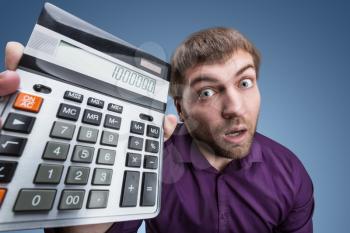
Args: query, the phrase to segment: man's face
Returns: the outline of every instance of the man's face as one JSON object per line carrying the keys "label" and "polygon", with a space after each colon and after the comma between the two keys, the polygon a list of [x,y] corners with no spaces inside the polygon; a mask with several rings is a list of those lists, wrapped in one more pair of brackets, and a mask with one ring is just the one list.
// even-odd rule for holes
{"label": "man's face", "polygon": [[191,135],[197,143],[199,148],[217,156],[234,159],[238,159],[242,158],[248,154],[250,149],[256,128],[260,105],[260,95],[257,83],[256,73],[252,57],[250,54],[242,50],[237,50],[226,62],[209,65],[198,65],[186,71],[185,75],[186,79],[182,97],[177,103],[179,113]]}

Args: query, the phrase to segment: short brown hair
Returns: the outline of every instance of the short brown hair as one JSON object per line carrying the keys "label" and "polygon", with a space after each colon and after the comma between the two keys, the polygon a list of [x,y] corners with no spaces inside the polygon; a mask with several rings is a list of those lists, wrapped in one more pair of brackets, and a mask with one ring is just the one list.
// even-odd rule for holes
{"label": "short brown hair", "polygon": [[191,34],[186,40],[181,43],[174,53],[171,60],[172,67],[170,89],[170,93],[174,98],[182,96],[182,87],[185,81],[184,74],[188,69],[200,64],[213,64],[223,62],[230,58],[235,51],[241,49],[251,54],[253,60],[257,75],[259,70],[260,62],[260,54],[253,44],[239,32],[237,30],[230,28],[217,27],[207,29]]}

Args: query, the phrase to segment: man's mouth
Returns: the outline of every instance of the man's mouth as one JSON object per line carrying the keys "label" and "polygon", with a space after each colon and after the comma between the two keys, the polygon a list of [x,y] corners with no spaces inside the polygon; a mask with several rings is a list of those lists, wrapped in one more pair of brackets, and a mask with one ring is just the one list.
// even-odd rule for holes
{"label": "man's mouth", "polygon": [[225,136],[230,136],[235,137],[240,135],[246,132],[248,130],[244,129],[238,129],[234,130],[231,130],[225,133]]}

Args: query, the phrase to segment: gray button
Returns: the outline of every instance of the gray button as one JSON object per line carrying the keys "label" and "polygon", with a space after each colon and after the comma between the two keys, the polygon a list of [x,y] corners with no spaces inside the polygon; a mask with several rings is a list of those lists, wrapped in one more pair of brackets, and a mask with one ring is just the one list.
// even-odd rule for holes
{"label": "gray button", "polygon": [[74,210],[81,209],[83,203],[85,191],[83,190],[63,190],[62,192],[60,201],[58,209],[63,210]]}
{"label": "gray button", "polygon": [[82,185],[87,184],[89,176],[89,171],[91,170],[87,167],[71,166],[69,169],[67,174],[65,183],[68,184]]}
{"label": "gray button", "polygon": [[93,159],[94,149],[94,147],[92,147],[76,145],[74,148],[73,156],[72,157],[72,161],[74,162],[91,163]]}
{"label": "gray button", "polygon": [[82,121],[84,123],[95,125],[97,126],[100,125],[102,117],[102,113],[100,112],[90,110],[86,109],[84,112],[83,118]]}
{"label": "gray button", "polygon": [[115,160],[116,152],[115,150],[101,149],[99,149],[98,154],[97,164],[113,165]]}
{"label": "gray button", "polygon": [[97,140],[98,134],[98,130],[93,128],[85,127],[80,127],[80,128],[77,140],[79,141],[86,142],[95,143]]}
{"label": "gray button", "polygon": [[99,142],[103,145],[113,146],[117,146],[118,142],[118,134],[116,133],[111,132],[107,131],[103,131],[101,139],[101,142]]}
{"label": "gray button", "polygon": [[122,193],[122,197],[120,200],[120,206],[123,207],[135,207],[137,204],[137,200],[139,183],[139,179],[140,173],[136,171],[125,171],[124,176],[123,188]]}
{"label": "gray button", "polygon": [[146,143],[145,151],[153,153],[158,153],[159,149],[159,143],[158,141],[150,140],[149,141],[147,138]]}
{"label": "gray button", "polygon": [[120,129],[121,122],[121,118],[120,117],[107,114],[106,114],[104,123],[104,127],[118,130]]}
{"label": "gray button", "polygon": [[127,153],[126,166],[131,167],[140,167],[141,165],[141,154],[131,153]]}
{"label": "gray button", "polygon": [[80,112],[80,108],[76,106],[65,104],[61,103],[59,109],[57,113],[57,117],[69,120],[76,121],[79,117]]}
{"label": "gray button", "polygon": [[143,180],[141,197],[141,201],[140,205],[143,206],[153,206],[155,205],[156,197],[156,191],[157,179],[157,175],[158,174],[154,173],[145,172],[143,175]]}
{"label": "gray button", "polygon": [[139,134],[143,135],[144,132],[145,124],[140,122],[135,121],[131,121],[130,130],[130,132],[137,134]]}
{"label": "gray button", "polygon": [[93,178],[92,184],[95,185],[110,185],[111,183],[112,176],[113,172],[112,169],[109,169],[95,168]]}
{"label": "gray button", "polygon": [[75,125],[67,123],[55,121],[51,131],[50,136],[54,138],[68,139],[72,139],[75,129]]}
{"label": "gray button", "polygon": [[142,150],[143,146],[143,138],[132,136],[129,137],[128,148],[131,149],[138,150]]}
{"label": "gray button", "polygon": [[54,160],[58,160],[62,161],[66,160],[68,153],[70,145],[65,143],[50,141],[46,143],[46,145],[43,156],[44,159]]}
{"label": "gray button", "polygon": [[56,190],[48,189],[22,189],[19,193],[15,204],[14,209],[15,212],[20,211],[47,211],[51,209],[53,204],[56,192]]}
{"label": "gray button", "polygon": [[158,158],[156,156],[146,155],[145,154],[144,161],[144,168],[153,169],[157,169],[158,165]]}
{"label": "gray button", "polygon": [[105,208],[107,207],[109,192],[108,190],[91,190],[89,196],[87,206],[88,209],[101,208]]}
{"label": "gray button", "polygon": [[58,184],[60,181],[63,170],[64,165],[50,164],[40,164],[35,177],[34,182],[36,184]]}

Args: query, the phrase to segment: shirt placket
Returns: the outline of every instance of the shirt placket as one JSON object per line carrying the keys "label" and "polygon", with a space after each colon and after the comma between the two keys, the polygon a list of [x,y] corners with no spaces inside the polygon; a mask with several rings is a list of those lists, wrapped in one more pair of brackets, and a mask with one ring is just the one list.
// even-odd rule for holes
{"label": "shirt placket", "polygon": [[229,206],[228,200],[224,175],[222,174],[218,176],[217,182],[218,212],[218,231],[219,233],[223,233],[230,232],[229,225],[229,211],[228,204]]}

